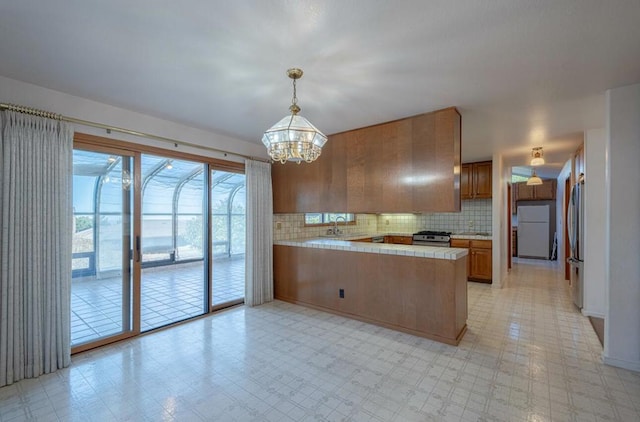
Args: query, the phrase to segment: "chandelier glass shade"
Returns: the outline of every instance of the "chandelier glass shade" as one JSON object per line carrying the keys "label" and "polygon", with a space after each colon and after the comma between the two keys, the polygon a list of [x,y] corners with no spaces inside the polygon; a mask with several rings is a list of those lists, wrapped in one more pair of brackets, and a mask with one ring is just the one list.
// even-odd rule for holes
{"label": "chandelier glass shade", "polygon": [[537,166],[545,164],[545,161],[543,157],[543,151],[542,147],[537,147],[532,149],[532,154],[531,152],[532,158],[529,165],[533,166]]}
{"label": "chandelier glass shade", "polygon": [[531,186],[542,185],[543,183],[542,179],[539,177],[537,175],[534,168],[532,175],[527,181],[526,184],[527,186]]}
{"label": "chandelier glass shade", "polygon": [[300,163],[304,161],[309,163],[315,160],[320,156],[322,149],[328,138],[305,118],[299,115],[300,108],[297,104],[296,89],[296,80],[302,77],[303,73],[302,69],[292,68],[287,71],[288,76],[293,80],[293,95],[292,104],[289,109],[291,114],[283,118],[265,132],[262,138],[262,141],[266,148],[269,155],[274,161],[278,161],[284,164],[288,161]]}

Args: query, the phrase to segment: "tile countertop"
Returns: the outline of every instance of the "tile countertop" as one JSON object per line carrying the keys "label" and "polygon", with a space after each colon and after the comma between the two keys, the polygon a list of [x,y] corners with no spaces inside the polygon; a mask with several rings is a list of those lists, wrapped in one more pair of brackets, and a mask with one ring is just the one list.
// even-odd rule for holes
{"label": "tile countertop", "polygon": [[473,234],[461,233],[459,234],[452,234],[450,237],[453,239],[457,239],[476,240],[492,240],[492,236],[490,235],[483,235]]}
{"label": "tile countertop", "polygon": [[361,235],[338,239],[326,238],[312,238],[274,241],[274,245],[339,250],[354,252],[372,253],[409,256],[437,259],[456,260],[466,256],[469,251],[465,248],[450,248],[379,243],[349,241],[351,240],[371,237],[371,235]]}

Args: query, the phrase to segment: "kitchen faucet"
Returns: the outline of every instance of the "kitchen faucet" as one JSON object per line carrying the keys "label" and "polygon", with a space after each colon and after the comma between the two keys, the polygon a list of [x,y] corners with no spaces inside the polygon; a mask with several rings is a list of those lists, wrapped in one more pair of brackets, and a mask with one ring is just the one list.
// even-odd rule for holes
{"label": "kitchen faucet", "polygon": [[338,228],[338,219],[342,219],[346,226],[346,221],[345,217],[341,216],[339,216],[335,218],[334,223],[334,232],[333,230],[334,235],[338,235],[341,234],[341,233]]}

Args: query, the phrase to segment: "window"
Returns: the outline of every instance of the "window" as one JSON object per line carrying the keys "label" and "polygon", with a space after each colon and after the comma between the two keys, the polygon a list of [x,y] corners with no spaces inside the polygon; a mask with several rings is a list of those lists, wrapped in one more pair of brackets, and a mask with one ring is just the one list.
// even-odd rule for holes
{"label": "window", "polygon": [[339,223],[348,223],[355,224],[356,221],[355,214],[349,213],[305,213],[305,225],[324,225],[333,224],[337,218]]}
{"label": "window", "polygon": [[529,177],[521,175],[516,174],[512,174],[512,178],[511,181],[512,183],[525,182],[529,179]]}

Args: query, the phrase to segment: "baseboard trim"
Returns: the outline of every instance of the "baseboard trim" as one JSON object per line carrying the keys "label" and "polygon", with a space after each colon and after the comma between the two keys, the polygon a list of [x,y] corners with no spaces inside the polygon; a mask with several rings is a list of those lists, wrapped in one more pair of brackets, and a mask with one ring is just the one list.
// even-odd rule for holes
{"label": "baseboard trim", "polygon": [[640,361],[627,361],[619,359],[608,357],[603,354],[602,357],[604,363],[608,365],[622,368],[637,372],[640,372]]}
{"label": "baseboard trim", "polygon": [[603,313],[597,312],[593,312],[584,308],[582,308],[581,312],[583,316],[589,317],[589,316],[598,318],[605,319],[605,314]]}

